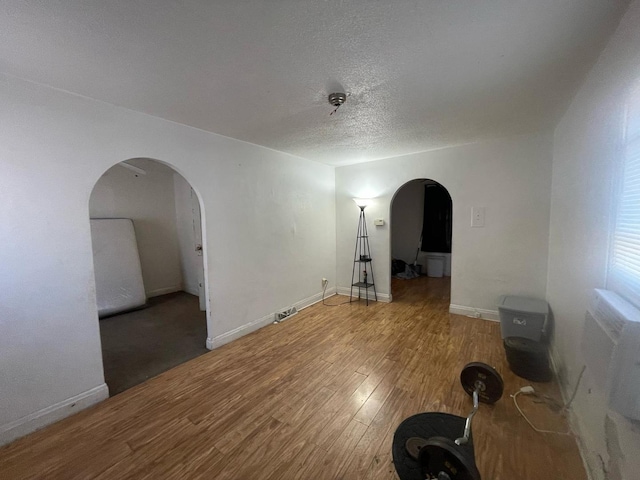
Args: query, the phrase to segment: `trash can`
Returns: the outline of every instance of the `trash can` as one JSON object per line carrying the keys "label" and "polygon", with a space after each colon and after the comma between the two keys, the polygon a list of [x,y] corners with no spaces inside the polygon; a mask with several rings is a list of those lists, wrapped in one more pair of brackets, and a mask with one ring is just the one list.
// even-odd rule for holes
{"label": "trash can", "polygon": [[510,369],[517,375],[523,378],[536,382],[546,382],[550,381],[552,377],[552,372],[549,363],[547,347],[544,343],[534,341],[526,338],[514,337],[509,337],[504,340],[503,344]]}
{"label": "trash can", "polygon": [[445,260],[444,256],[440,255],[427,255],[427,277],[444,277],[444,266]]}

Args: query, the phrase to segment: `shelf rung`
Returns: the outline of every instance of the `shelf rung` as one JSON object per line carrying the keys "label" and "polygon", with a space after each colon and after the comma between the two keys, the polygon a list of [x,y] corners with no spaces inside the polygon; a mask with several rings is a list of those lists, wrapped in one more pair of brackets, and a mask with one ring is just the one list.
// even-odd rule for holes
{"label": "shelf rung", "polygon": [[368,288],[374,285],[373,283],[363,282],[355,282],[357,283],[353,283],[352,286],[360,287],[364,288]]}

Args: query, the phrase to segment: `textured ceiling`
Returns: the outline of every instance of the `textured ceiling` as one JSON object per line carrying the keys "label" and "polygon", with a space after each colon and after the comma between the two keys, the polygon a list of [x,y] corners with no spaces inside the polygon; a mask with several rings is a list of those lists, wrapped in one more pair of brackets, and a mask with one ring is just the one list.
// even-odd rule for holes
{"label": "textured ceiling", "polygon": [[[6,73],[178,122],[332,165],[342,165],[553,127],[625,10],[629,0],[402,0],[388,1],[354,0],[335,1],[305,0],[101,0],[0,0],[0,71]],[[346,104],[333,116],[326,95],[340,88],[351,94]]]}

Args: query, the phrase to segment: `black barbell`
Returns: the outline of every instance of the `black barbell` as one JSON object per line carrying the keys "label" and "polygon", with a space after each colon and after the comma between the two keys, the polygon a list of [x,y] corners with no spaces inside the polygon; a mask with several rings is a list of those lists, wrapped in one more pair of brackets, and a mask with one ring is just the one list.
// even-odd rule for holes
{"label": "black barbell", "polygon": [[[427,438],[412,436],[407,439],[404,446],[406,452],[417,464],[415,469],[403,467],[404,472],[419,472],[414,478],[445,480],[481,480],[480,474],[476,466],[473,447],[470,443],[472,419],[478,410],[480,402],[490,404],[497,402],[502,396],[504,389],[503,381],[500,375],[493,367],[481,362],[473,362],[466,365],[461,372],[460,380],[465,392],[471,396],[473,401],[473,409],[466,418],[445,414],[445,419],[438,417],[439,422],[447,421],[455,426],[464,423],[464,429],[461,436],[456,438],[438,434]],[[427,414],[419,414],[404,421],[395,433],[397,437],[403,424],[407,425],[414,424],[412,428],[418,428],[420,422],[429,422],[431,417]],[[424,429],[437,432],[437,428],[423,425]],[[396,464],[399,475],[401,473]],[[447,428],[447,432],[452,430]]]}

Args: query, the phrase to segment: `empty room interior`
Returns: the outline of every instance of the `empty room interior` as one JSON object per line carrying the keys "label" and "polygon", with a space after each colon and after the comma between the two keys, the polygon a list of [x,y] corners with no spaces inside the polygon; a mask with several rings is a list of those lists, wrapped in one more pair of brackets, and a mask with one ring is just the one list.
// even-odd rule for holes
{"label": "empty room interior", "polygon": [[0,15],[0,479],[214,478],[219,479],[497,479],[629,480],[638,478],[640,443],[640,0],[365,1],[357,0],[34,1],[1,0]]}

